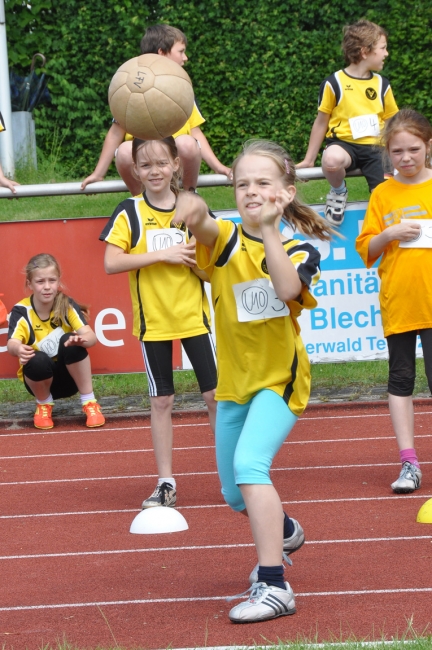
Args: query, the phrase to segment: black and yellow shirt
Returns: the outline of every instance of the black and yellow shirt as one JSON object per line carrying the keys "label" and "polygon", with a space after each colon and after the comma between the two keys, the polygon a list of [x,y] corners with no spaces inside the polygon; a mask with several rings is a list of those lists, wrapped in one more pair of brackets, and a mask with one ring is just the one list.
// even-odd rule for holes
{"label": "black and yellow shirt", "polygon": [[[143,341],[155,341],[181,339],[208,333],[210,329],[210,310],[203,283],[193,272],[190,267],[183,265],[172,265],[161,262],[128,273],[133,313],[133,334]],[[189,239],[185,224],[175,222],[175,207],[169,210],[162,210],[151,205],[144,194],[124,201],[117,207],[99,239],[117,246],[129,254],[141,254],[168,247],[177,243],[187,243]]]}
{"label": "black and yellow shirt", "polygon": [[1,112],[0,114],[0,132],[4,131],[6,130],[4,121]]}
{"label": "black and yellow shirt", "polygon": [[384,125],[384,121],[396,114],[398,110],[389,81],[377,73],[372,73],[369,79],[352,77],[343,70],[339,70],[328,77],[322,82],[319,93],[318,110],[330,115],[330,119],[326,138],[337,138],[348,142],[371,145],[378,144],[380,133]]}
{"label": "black and yellow shirt", "polygon": [[278,299],[271,284],[266,264],[263,241],[244,232],[241,226],[228,221],[217,220],[219,235],[212,251],[197,242],[197,262],[209,275],[212,288],[212,299],[215,313],[216,345],[218,369],[218,383],[215,399],[233,401],[240,404],[248,402],[258,391],[265,388],[273,390],[283,398],[294,414],[300,415],[306,407],[310,392],[310,376],[309,361],[300,336],[297,318],[303,308],[313,309],[317,303],[307,288],[318,281],[320,275],[318,251],[308,243],[297,240],[289,240],[282,242],[302,281],[302,289],[298,299],[285,304]]}
{"label": "black and yellow shirt", "polygon": [[[26,345],[32,346],[34,350],[44,351],[50,347],[50,343],[64,333],[76,332],[87,324],[86,320],[79,306],[69,297],[69,307],[67,317],[67,321],[59,326],[53,322],[53,312],[51,312],[50,317],[45,320],[40,319],[34,307],[32,296],[22,300],[13,307],[10,315],[9,322],[8,339],[12,338],[17,339]],[[23,380],[22,365],[18,371],[18,377]],[[52,337],[54,332],[56,332],[56,336]]]}

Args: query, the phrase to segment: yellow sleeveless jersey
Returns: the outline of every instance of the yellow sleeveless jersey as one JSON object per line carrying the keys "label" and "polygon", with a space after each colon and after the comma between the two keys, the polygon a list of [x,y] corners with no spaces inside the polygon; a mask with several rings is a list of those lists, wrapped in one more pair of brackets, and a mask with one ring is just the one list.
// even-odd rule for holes
{"label": "yellow sleeveless jersey", "polygon": [[260,390],[265,388],[273,390],[283,398],[294,414],[300,415],[306,407],[310,391],[310,375],[309,360],[301,339],[297,318],[303,308],[313,309],[317,303],[307,288],[318,281],[320,275],[318,251],[308,243],[297,240],[283,241],[283,246],[298,271],[303,287],[299,298],[286,304],[276,298],[267,269],[263,241],[244,232],[241,226],[228,221],[217,220],[220,234],[212,251],[197,243],[197,262],[209,275],[212,288],[212,298],[215,314],[216,344],[218,371],[217,400],[227,400],[242,404],[247,402]]}
{"label": "yellow sleeveless jersey", "polygon": [[[48,320],[41,320],[33,306],[32,295],[22,300],[13,307],[10,316],[9,322],[8,339],[12,338],[20,340],[24,344],[31,346],[36,350],[40,350],[45,351],[43,342],[49,342],[49,337],[61,327],[60,335],[67,333],[76,331],[87,324],[85,317],[77,304],[70,297],[67,321],[59,326],[52,321],[53,315],[52,311]],[[23,380],[23,375],[22,366],[20,366],[17,374],[19,379]]]}
{"label": "yellow sleeveless jersey", "polygon": [[[180,339],[208,333],[210,329],[210,310],[203,283],[186,265],[173,265],[161,262],[128,273],[133,313],[133,334],[143,341],[156,341]],[[100,240],[116,245],[129,254],[141,254],[168,247],[177,243],[187,243],[189,239],[185,224],[175,222],[175,208],[164,210],[153,207],[144,194],[124,201],[117,207],[101,235]]]}
{"label": "yellow sleeveless jersey", "polygon": [[[195,127],[199,126],[205,122],[205,120],[197,106],[195,102],[194,105],[193,110],[191,115],[185,124],[180,130],[173,134],[173,137],[176,138],[181,135],[191,135],[191,129]],[[126,134],[125,140],[132,140],[133,136],[130,134]]]}

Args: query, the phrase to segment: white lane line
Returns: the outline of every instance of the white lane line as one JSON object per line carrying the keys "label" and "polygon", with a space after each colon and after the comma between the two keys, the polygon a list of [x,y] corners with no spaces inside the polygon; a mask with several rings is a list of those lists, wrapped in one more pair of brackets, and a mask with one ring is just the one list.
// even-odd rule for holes
{"label": "white lane line", "polygon": [[[147,453],[153,453],[153,448],[143,448],[141,449],[117,450],[100,450],[89,452],[74,452],[51,454],[23,455],[17,456],[1,456],[0,460],[19,460],[37,458],[51,458],[77,456],[108,455],[112,454]],[[297,441],[287,440],[282,445],[296,445],[345,443],[379,441],[394,440],[394,434],[387,436],[379,436],[363,438],[320,439],[318,440],[301,440]],[[172,451],[209,450],[215,449],[215,445],[204,445],[200,446],[174,447]],[[432,434],[417,434],[415,439],[424,438],[431,438]]]}
{"label": "white lane line", "polygon": [[[127,480],[153,478],[158,476],[154,474],[146,475],[135,475],[100,477],[72,478],[68,479],[55,479],[20,481],[0,482],[0,486],[25,485],[54,484],[77,482],[113,480]],[[380,463],[358,464],[336,465],[293,467],[272,468],[271,472],[287,472],[313,470],[355,469],[401,466],[400,463],[395,463]],[[217,475],[217,471],[208,471],[206,472],[176,472],[176,477],[185,476],[204,476]],[[432,464],[432,461],[422,461],[422,465]]]}
{"label": "white lane line", "polygon": [[[314,417],[316,416],[306,416],[299,418],[298,423],[317,420],[322,421],[328,420],[343,419],[376,418],[383,417],[390,418],[389,412],[381,414],[373,413],[363,413],[358,415],[324,416]],[[87,433],[86,429],[82,428],[77,430],[45,431],[28,431],[12,433],[0,434],[0,438],[5,437],[40,436],[66,435],[74,433]],[[150,425],[141,425],[143,426],[120,427],[105,427],[93,433],[106,433],[112,431],[138,431],[150,429]],[[203,422],[186,424],[173,424],[174,428],[196,427],[209,426],[209,422],[203,418]],[[415,411],[415,416],[427,415],[431,415],[432,411]]]}
{"label": "white lane line", "polygon": [[[72,603],[18,606],[6,607],[0,607],[0,611],[5,612],[13,611],[72,608],[89,607],[112,606],[146,604],[171,603],[194,602],[226,601],[226,596],[207,597],[173,598],[143,599],[124,600],[114,601],[99,601],[83,603]],[[429,593],[432,592],[432,587],[421,587],[419,588],[379,589],[373,590],[328,591],[322,592],[311,592],[295,593],[296,598],[300,597],[321,597],[375,595],[388,594],[388,595],[397,594]]]}
{"label": "white lane line", "polygon": [[[28,554],[4,556],[0,556],[0,561],[11,560],[34,559],[41,559],[57,557],[73,557],[114,555],[145,553],[206,550],[223,549],[255,548],[254,543],[246,543],[244,544],[227,544],[165,547],[157,547],[134,549],[121,549],[90,551],[55,553]],[[372,543],[391,542],[432,540],[432,535],[425,535],[421,536],[409,536],[389,537],[346,539],[320,540],[306,540],[307,546],[316,545],[326,545],[341,544]]]}
{"label": "white lane line", "polygon": [[[420,494],[400,495],[376,497],[357,497],[329,499],[311,499],[287,501],[282,501],[283,505],[291,506],[295,505],[304,504],[311,505],[329,503],[360,502],[386,501],[390,500],[411,499],[416,499],[427,500],[432,497],[432,494]],[[140,509],[135,508],[133,509],[119,509],[107,510],[58,512],[46,513],[23,514],[7,515],[0,515],[0,520],[5,519],[23,519],[32,518],[78,516],[117,514],[122,513],[139,513]],[[176,507],[177,510],[196,510],[222,508],[228,508],[228,504],[214,504]]]}
{"label": "white lane line", "polygon": [[[28,431],[3,434],[0,434],[0,437],[12,437],[35,436],[48,436],[77,433],[88,434],[88,429],[84,428],[77,430],[68,430],[70,429],[60,430]],[[100,433],[106,433],[112,431],[139,431],[152,428],[150,425],[140,425],[142,426],[120,427],[105,427],[92,432],[93,434]],[[178,424],[173,424],[173,428],[195,427],[206,426],[210,426],[208,421],[204,420],[202,423]]]}

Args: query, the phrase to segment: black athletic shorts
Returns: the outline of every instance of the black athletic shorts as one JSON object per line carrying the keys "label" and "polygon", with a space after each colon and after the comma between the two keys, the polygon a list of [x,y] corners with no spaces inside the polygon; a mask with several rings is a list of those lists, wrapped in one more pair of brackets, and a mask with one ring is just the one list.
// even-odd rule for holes
{"label": "black athletic shorts", "polygon": [[[167,341],[141,341],[142,352],[148,378],[149,392],[150,397],[171,395],[175,393],[174,388],[172,355],[173,343],[171,339]],[[210,333],[181,339],[182,344],[191,363],[199,383],[201,394],[216,388],[217,380],[214,344]]]}
{"label": "black athletic shorts", "polygon": [[356,169],[360,169],[366,178],[370,192],[378,185],[385,181],[382,154],[382,148],[375,145],[361,145],[344,141],[336,138],[325,138],[325,149],[333,145],[337,145],[344,149],[349,155],[351,159],[351,164],[346,169],[347,173]]}
{"label": "black athletic shorts", "polygon": [[421,340],[423,352],[425,372],[428,380],[429,389],[432,394],[432,328],[427,328],[391,335],[387,337],[387,341],[389,352],[389,373],[388,390],[389,394],[397,396],[409,396],[413,395],[416,373],[416,357],[417,335],[419,335]]}

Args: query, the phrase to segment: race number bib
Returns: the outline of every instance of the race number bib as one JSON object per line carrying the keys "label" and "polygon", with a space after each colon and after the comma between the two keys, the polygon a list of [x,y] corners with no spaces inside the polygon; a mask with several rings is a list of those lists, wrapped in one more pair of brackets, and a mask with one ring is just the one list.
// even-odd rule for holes
{"label": "race number bib", "polygon": [[36,344],[38,348],[41,352],[45,352],[49,357],[53,357],[57,356],[58,352],[59,345],[60,339],[65,333],[61,327],[58,327],[43,339]]}
{"label": "race number bib", "polygon": [[153,229],[146,231],[146,235],[147,251],[150,252],[164,250],[172,246],[186,243],[186,233],[176,228],[168,228],[166,229]]}
{"label": "race number bib", "polygon": [[351,118],[349,120],[352,136],[354,140],[365,137],[378,137],[380,134],[379,120],[377,114],[369,114]]}
{"label": "race number bib", "polygon": [[286,304],[278,298],[274,289],[269,280],[265,278],[258,279],[233,285],[233,289],[237,308],[238,322],[245,322],[282,317],[288,316],[290,312]]}

